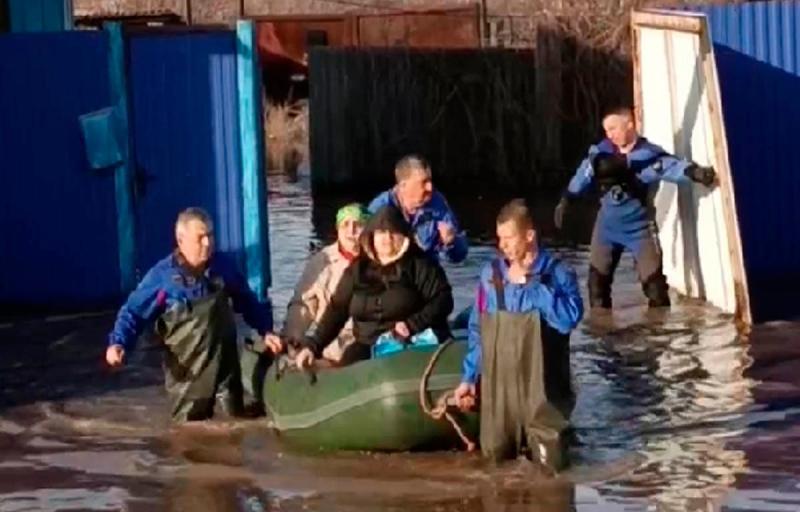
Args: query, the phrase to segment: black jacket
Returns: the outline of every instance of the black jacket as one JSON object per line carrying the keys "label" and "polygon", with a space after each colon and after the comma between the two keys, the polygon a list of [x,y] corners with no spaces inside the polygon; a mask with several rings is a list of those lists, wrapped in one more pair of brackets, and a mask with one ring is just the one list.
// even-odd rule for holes
{"label": "black jacket", "polygon": [[[362,253],[344,273],[328,307],[319,322],[315,335],[307,341],[317,354],[338,335],[348,318],[352,317],[356,342],[371,346],[382,333],[392,330],[396,322],[405,322],[412,335],[431,327],[441,342],[450,337],[447,320],[454,306],[451,287],[441,266],[425,255],[410,238],[407,248],[399,259],[383,267],[372,255],[371,246],[362,243]],[[372,228],[385,229],[387,221],[391,224],[398,222],[396,211],[378,211],[365,228],[362,240],[371,240]]]}

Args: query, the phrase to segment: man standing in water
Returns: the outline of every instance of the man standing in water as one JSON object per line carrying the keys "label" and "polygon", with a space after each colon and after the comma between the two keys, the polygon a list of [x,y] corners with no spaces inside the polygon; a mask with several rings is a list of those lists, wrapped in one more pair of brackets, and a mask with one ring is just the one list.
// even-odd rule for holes
{"label": "man standing in water", "polygon": [[375,213],[384,206],[390,204],[400,209],[414,231],[416,242],[425,253],[437,260],[441,254],[451,263],[459,263],[467,257],[468,243],[464,233],[458,231],[458,223],[444,196],[433,188],[430,164],[422,156],[410,155],[401,159],[395,166],[396,185],[391,189],[382,193],[373,200],[368,207],[371,213]]}
{"label": "man standing in water", "polygon": [[462,382],[454,394],[461,408],[472,408],[478,395],[477,381],[480,376],[480,443],[484,455],[496,461],[523,453],[546,467],[557,470],[564,466],[562,434],[567,427],[574,401],[571,385],[569,335],[583,317],[583,304],[574,270],[539,247],[537,234],[528,208],[523,200],[515,199],[502,208],[496,220],[499,255],[482,268],[474,305],[470,315],[468,333],[468,351],[463,362]]}
{"label": "man standing in water", "polygon": [[601,205],[596,219],[591,242],[588,286],[590,307],[608,309],[612,308],[611,291],[613,276],[623,251],[627,249],[633,253],[642,287],[650,307],[665,307],[670,305],[667,282],[662,270],[662,254],[658,239],[649,187],[661,180],[679,183],[693,181],[710,188],[714,183],[716,175],[714,170],[674,156],[639,135],[634,125],[633,112],[628,108],[619,108],[609,112],[603,120],[606,139],[590,148],[587,156],[579,166],[555,212],[555,226],[560,229],[566,209],[573,200],[595,183],[601,195]]}
{"label": "man standing in water", "polygon": [[181,422],[212,418],[217,394],[222,398],[223,409],[233,417],[243,413],[242,387],[237,345],[237,333],[234,310],[242,314],[245,320],[263,336],[268,347],[275,352],[280,349],[280,344],[272,333],[272,314],[268,305],[260,303],[232,262],[213,252],[213,224],[208,214],[200,208],[189,208],[179,214],[175,227],[177,247],[174,252],[156,264],[145,276],[120,310],[109,338],[106,360],[111,367],[122,365],[127,353],[133,349],[137,340],[147,327],[155,325],[155,333],[163,340],[165,381],[173,420]]}

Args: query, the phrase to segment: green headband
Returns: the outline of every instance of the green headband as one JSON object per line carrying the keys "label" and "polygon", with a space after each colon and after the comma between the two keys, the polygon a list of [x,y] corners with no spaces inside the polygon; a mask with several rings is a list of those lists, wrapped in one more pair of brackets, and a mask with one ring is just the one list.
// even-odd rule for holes
{"label": "green headband", "polygon": [[364,223],[369,217],[369,213],[360,203],[352,203],[344,206],[337,211],[336,218],[336,225],[338,226],[346,220],[351,220]]}

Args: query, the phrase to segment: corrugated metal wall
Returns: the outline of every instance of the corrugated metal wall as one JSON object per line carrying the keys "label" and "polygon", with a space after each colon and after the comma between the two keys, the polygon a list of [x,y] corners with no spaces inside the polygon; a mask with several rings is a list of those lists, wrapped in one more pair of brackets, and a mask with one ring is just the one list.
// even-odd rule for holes
{"label": "corrugated metal wall", "polygon": [[435,178],[443,187],[483,190],[487,184],[486,175],[492,175],[492,185],[509,188],[541,185],[549,180],[551,184],[560,178],[543,165],[539,113],[537,106],[537,70],[532,53],[498,49],[472,50],[345,49],[314,48],[310,60],[310,144],[313,184],[318,191],[332,187],[383,187],[392,180],[392,170],[398,159],[411,152],[423,153],[431,160]]}
{"label": "corrugated metal wall", "polygon": [[262,63],[269,63],[271,54],[280,54],[299,63],[303,61],[308,50],[307,39],[309,32],[320,32],[325,33],[328,46],[337,47],[355,46],[357,34],[355,27],[355,18],[348,16],[339,16],[313,17],[281,17],[258,19],[256,23]]}
{"label": "corrugated metal wall", "polygon": [[481,46],[479,9],[476,4],[464,7],[435,9],[420,11],[392,11],[370,14],[356,12],[325,16],[276,16],[256,17],[261,51],[266,53],[276,46],[287,56],[301,62],[308,51],[307,38],[310,31],[325,32],[328,47],[375,47],[398,46],[417,48],[477,48]]}
{"label": "corrugated metal wall", "polygon": [[[262,296],[269,281],[269,245],[259,234],[266,231],[265,192],[261,187],[263,152],[257,144],[261,118],[255,78],[239,73],[239,65],[256,67],[252,41],[238,48],[236,31],[166,33],[160,32],[133,32],[123,39],[118,26],[108,31],[2,35],[0,44],[0,188],[5,194],[0,200],[0,309],[6,313],[12,307],[82,308],[120,299],[132,284],[120,273],[141,275],[174,247],[174,223],[177,213],[188,206],[204,206],[214,217],[218,250],[231,254]],[[79,116],[114,106],[123,146],[131,146],[133,180],[121,179],[123,166],[92,171],[87,157]],[[123,258],[122,233],[134,233],[129,258]],[[244,225],[250,230],[250,265],[245,264]],[[118,53],[127,52],[127,71],[121,65]],[[128,105],[129,123],[124,122],[121,106]],[[252,39],[253,26],[239,27]],[[132,197],[133,212],[122,212]],[[239,142],[247,127],[249,143]],[[240,127],[240,117],[251,120]]]}
{"label": "corrugated metal wall", "polygon": [[0,178],[3,195],[0,207],[0,303],[39,303],[44,296],[52,301],[87,302],[104,300],[119,294],[119,274],[114,185],[113,173],[90,171],[85,154],[77,116],[109,105],[108,64],[108,41],[105,33],[66,32],[47,34],[11,34],[0,37]]}
{"label": "corrugated metal wall", "polygon": [[243,264],[242,192],[237,95],[236,41],[234,31],[204,33],[148,34],[133,35],[130,41],[130,81],[137,189],[136,202],[138,214],[138,269],[144,272],[156,261],[166,255],[174,245],[174,220],[179,211],[190,206],[200,206],[208,210],[215,220],[217,246],[220,251],[231,253]]}
{"label": "corrugated metal wall", "polygon": [[794,160],[800,124],[800,2],[752,2],[735,5],[706,6],[698,9],[709,17],[719,78],[732,172],[734,180],[745,264],[751,291],[751,302],[756,320],[793,316],[800,313],[800,239],[796,225],[800,220],[800,170]]}

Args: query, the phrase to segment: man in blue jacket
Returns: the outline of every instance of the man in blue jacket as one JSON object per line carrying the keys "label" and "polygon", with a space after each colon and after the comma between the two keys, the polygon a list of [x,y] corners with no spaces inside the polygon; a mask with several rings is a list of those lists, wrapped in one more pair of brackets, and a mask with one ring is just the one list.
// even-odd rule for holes
{"label": "man in blue jacket", "polygon": [[[510,201],[499,213],[497,223],[499,255],[483,267],[468,325],[468,350],[463,362],[462,381],[454,395],[462,408],[470,408],[480,394],[481,408],[481,444],[484,454],[495,459],[511,457],[527,449],[532,458],[553,469],[563,466],[561,433],[566,429],[573,402],[569,355],[569,335],[583,317],[583,304],[574,270],[540,247],[529,209],[521,199]],[[480,391],[475,387],[480,377]]]}
{"label": "man in blue jacket", "polygon": [[582,161],[555,211],[555,226],[561,228],[564,214],[570,202],[582,194],[594,184],[601,195],[599,212],[596,219],[591,242],[589,279],[588,283],[590,306],[608,309],[612,308],[611,289],[614,273],[624,249],[631,251],[635,259],[639,278],[650,307],[665,307],[670,305],[667,282],[662,270],[662,254],[658,239],[651,193],[651,186],[662,180],[678,183],[694,181],[709,187],[714,184],[716,175],[713,169],[674,156],[639,135],[635,129],[632,111],[628,108],[619,108],[612,111],[602,120],[607,139],[590,147],[587,157]]}
{"label": "man in blue jacket", "polygon": [[237,345],[237,333],[234,311],[241,313],[246,321],[264,337],[268,348],[276,353],[283,347],[272,333],[272,313],[269,304],[261,304],[233,263],[221,255],[213,253],[213,224],[208,214],[200,208],[190,208],[180,213],[176,223],[177,249],[150,269],[119,311],[113,330],[109,335],[106,359],[111,367],[122,365],[128,352],[133,350],[140,335],[149,327],[154,326],[156,335],[163,341],[165,381],[173,419],[177,421],[205,420],[212,416],[217,395],[221,395],[223,407],[229,415],[240,415],[243,409],[242,386]]}
{"label": "man in blue jacket", "polygon": [[422,156],[410,155],[401,159],[395,167],[396,185],[391,189],[382,193],[371,202],[368,208],[373,214],[387,204],[391,204],[401,210],[414,231],[417,243],[425,253],[437,260],[441,254],[451,263],[459,263],[467,257],[468,245],[465,233],[459,232],[458,223],[444,196],[433,188],[430,164]]}

